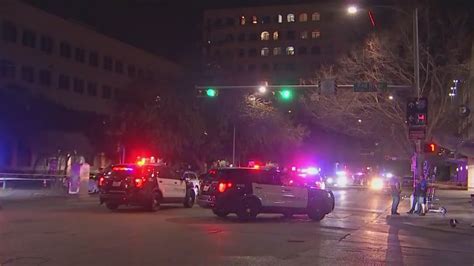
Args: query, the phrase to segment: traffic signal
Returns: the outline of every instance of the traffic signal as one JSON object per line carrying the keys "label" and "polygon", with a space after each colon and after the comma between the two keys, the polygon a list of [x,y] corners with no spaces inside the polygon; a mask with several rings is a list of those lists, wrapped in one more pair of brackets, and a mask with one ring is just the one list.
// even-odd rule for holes
{"label": "traffic signal", "polygon": [[197,96],[200,97],[208,97],[212,98],[218,96],[218,90],[214,88],[210,87],[206,88],[199,88],[197,91]]}
{"label": "traffic signal", "polygon": [[407,122],[410,127],[415,126],[427,126],[428,122],[428,103],[426,98],[417,98],[419,99],[414,99],[408,102],[407,107]]}
{"label": "traffic signal", "polygon": [[279,91],[280,98],[283,100],[287,101],[292,99],[293,97],[293,91],[291,89],[287,88],[283,88],[283,89]]}
{"label": "traffic signal", "polygon": [[427,153],[435,153],[437,148],[436,144],[434,143],[426,143],[424,147],[424,152]]}

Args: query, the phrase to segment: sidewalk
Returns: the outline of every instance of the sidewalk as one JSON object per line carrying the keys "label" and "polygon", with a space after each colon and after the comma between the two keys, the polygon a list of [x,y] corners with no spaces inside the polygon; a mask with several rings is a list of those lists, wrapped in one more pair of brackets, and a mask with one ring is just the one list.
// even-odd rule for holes
{"label": "sidewalk", "polygon": [[[400,218],[401,222],[408,225],[418,226],[438,230],[471,234],[474,236],[474,208],[471,202],[470,194],[474,194],[474,192],[455,190],[437,190],[435,199],[437,198],[433,204],[433,208],[444,207],[448,211],[444,217],[441,213],[434,213],[430,212],[425,215],[427,216],[411,215],[405,213],[409,208],[410,200],[407,198],[401,201],[399,212],[402,214]],[[456,219],[458,223],[454,228],[450,226],[450,219]]]}
{"label": "sidewalk", "polygon": [[43,198],[48,197],[59,197],[67,195],[65,191],[58,189],[0,189],[0,206],[1,202],[16,201],[35,199]]}

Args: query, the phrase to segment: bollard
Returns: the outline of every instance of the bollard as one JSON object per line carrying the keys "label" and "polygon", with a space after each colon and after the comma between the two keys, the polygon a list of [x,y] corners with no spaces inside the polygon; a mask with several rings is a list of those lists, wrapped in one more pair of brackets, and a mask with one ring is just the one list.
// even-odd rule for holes
{"label": "bollard", "polygon": [[6,181],[4,178],[3,183],[2,187],[4,191],[6,188]]}

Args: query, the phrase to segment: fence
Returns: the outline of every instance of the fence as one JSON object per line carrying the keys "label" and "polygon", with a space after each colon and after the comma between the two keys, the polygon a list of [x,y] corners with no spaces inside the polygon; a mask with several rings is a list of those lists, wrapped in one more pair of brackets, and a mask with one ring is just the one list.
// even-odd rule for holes
{"label": "fence", "polygon": [[45,188],[60,188],[67,187],[67,176],[63,175],[39,174],[30,174],[8,173],[0,173],[0,181],[2,189],[7,189],[7,187],[14,188],[19,186],[22,187],[36,187],[39,185]]}

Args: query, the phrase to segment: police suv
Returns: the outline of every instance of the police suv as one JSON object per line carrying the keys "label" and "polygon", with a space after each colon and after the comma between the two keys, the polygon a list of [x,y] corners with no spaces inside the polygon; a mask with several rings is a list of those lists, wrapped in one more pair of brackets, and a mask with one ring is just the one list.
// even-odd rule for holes
{"label": "police suv", "polygon": [[105,203],[107,208],[113,210],[117,209],[121,205],[127,205],[142,206],[151,211],[156,211],[161,203],[180,203],[190,209],[194,204],[197,193],[192,183],[186,181],[186,175],[180,175],[166,165],[150,164],[139,165],[135,164],[122,164],[113,166],[104,173],[99,179],[100,204]]}
{"label": "police suv", "polygon": [[301,182],[288,181],[288,176],[277,171],[273,170],[265,170],[250,168],[224,168],[209,171],[201,185],[201,191],[196,202],[202,207],[212,209],[213,213],[220,217],[224,217],[231,213],[236,213],[240,220],[246,220],[253,219],[260,213],[280,213],[290,218],[294,214],[307,214],[312,220],[319,221],[322,219],[334,209],[335,202],[334,197],[331,191],[327,191]]}

